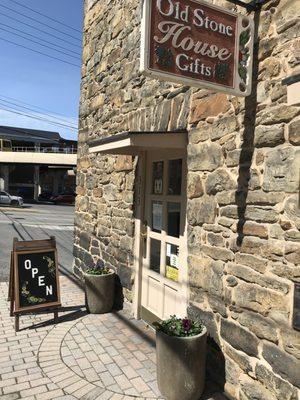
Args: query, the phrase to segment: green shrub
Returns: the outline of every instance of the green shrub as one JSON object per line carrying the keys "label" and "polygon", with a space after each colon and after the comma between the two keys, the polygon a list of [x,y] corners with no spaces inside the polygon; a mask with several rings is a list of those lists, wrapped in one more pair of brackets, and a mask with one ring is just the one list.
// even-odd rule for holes
{"label": "green shrub", "polygon": [[203,331],[204,326],[201,322],[192,320],[188,318],[178,318],[174,315],[168,319],[160,322],[155,322],[153,325],[155,326],[156,330],[161,331],[170,336],[182,337],[186,337],[195,336],[199,334]]}
{"label": "green shrub", "polygon": [[111,271],[109,268],[105,267],[104,263],[102,260],[98,260],[96,264],[92,267],[86,270],[86,273],[92,275],[105,275],[110,273]]}

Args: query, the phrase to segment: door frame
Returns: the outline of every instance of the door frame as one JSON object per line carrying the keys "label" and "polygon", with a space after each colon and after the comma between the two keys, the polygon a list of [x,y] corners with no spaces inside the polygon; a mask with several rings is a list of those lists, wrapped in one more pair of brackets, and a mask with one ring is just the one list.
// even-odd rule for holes
{"label": "door frame", "polygon": [[134,233],[134,270],[133,303],[133,314],[136,319],[140,319],[141,309],[142,278],[143,254],[143,249],[142,228],[144,219],[145,209],[145,197],[146,177],[147,151],[142,151],[138,153],[138,160],[137,164],[135,182],[136,180],[135,199],[136,211],[134,225],[135,226]]}
{"label": "door frame", "polygon": [[[134,226],[135,224],[134,245],[134,272],[133,301],[133,314],[136,319],[140,319],[141,315],[141,308],[143,261],[144,244],[142,235],[143,223],[146,217],[146,187],[148,175],[147,172],[147,167],[148,151],[141,151],[138,155],[138,160],[136,172],[136,178],[135,201],[136,209]],[[181,259],[185,264],[184,273],[181,290],[182,300],[184,302],[183,309],[187,310],[188,302],[188,263],[187,240],[187,152],[185,148],[183,150],[182,191],[184,211],[182,210],[181,215],[184,219],[184,228],[182,240],[184,244],[181,249],[182,254]]]}

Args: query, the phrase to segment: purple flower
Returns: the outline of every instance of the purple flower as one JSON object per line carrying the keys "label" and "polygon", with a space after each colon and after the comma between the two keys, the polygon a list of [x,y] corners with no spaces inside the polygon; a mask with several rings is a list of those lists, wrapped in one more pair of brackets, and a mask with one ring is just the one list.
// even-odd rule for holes
{"label": "purple flower", "polygon": [[95,267],[97,268],[95,269],[100,269],[98,270],[104,269],[104,264],[103,260],[98,259]]}
{"label": "purple flower", "polygon": [[191,320],[187,318],[183,318],[185,319],[182,319],[182,324],[184,331],[188,332],[191,328],[192,324]]}

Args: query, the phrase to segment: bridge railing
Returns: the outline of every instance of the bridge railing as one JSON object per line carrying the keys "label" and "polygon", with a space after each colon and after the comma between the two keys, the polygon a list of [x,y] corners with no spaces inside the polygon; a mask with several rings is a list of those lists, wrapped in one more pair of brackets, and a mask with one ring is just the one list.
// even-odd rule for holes
{"label": "bridge railing", "polygon": [[72,146],[68,147],[20,147],[12,147],[12,151],[15,152],[28,152],[43,153],[47,153],[66,154],[76,154],[77,152],[77,148]]}

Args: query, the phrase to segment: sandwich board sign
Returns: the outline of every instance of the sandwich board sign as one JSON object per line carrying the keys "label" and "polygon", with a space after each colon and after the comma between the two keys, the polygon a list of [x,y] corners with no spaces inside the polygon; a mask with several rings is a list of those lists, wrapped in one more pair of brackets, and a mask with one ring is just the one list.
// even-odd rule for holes
{"label": "sandwich board sign", "polygon": [[56,244],[55,237],[45,240],[21,241],[14,239],[13,246],[13,250],[11,254],[11,260],[9,290],[9,298],[11,303],[10,310],[11,316],[15,315],[15,330],[19,331],[19,316],[23,313],[29,313],[47,309],[52,309],[57,319],[57,310],[61,305],[60,298],[59,281],[58,266]]}
{"label": "sandwich board sign", "polygon": [[238,96],[247,96],[251,93],[253,48],[254,24],[252,19],[221,7],[210,4],[201,0],[144,0],[143,9],[141,48],[141,62],[140,69],[145,75],[159,79],[196,87],[201,87]]}

